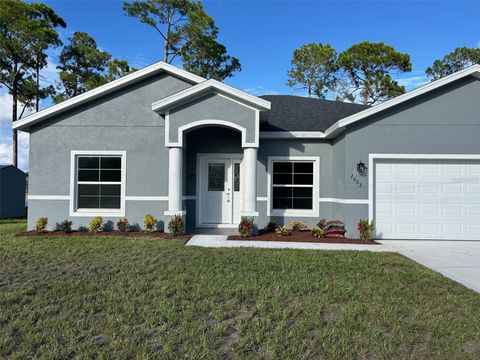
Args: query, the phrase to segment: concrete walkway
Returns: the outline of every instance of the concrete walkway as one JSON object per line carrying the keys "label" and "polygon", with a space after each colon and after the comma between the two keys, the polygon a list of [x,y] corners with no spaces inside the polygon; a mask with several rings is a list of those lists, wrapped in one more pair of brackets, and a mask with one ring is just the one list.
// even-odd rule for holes
{"label": "concrete walkway", "polygon": [[193,246],[221,248],[236,248],[241,247],[287,249],[324,250],[349,250],[379,252],[397,252],[435,271],[480,293],[480,242],[468,241],[430,241],[408,240],[388,240],[380,241],[382,245],[331,244],[307,243],[299,243],[276,241],[227,241],[227,235],[194,235],[186,245]]}
{"label": "concrete walkway", "polygon": [[264,248],[287,249],[323,250],[350,250],[380,252],[392,251],[381,245],[368,245],[346,244],[332,244],[310,243],[300,243],[276,241],[248,241],[234,240],[236,241],[227,240],[227,235],[195,235],[188,241],[187,246],[214,247],[222,247],[233,248],[238,247]]}

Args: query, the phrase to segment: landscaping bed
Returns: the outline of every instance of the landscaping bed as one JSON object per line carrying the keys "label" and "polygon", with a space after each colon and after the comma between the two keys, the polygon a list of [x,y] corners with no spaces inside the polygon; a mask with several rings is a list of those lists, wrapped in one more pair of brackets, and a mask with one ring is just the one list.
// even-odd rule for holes
{"label": "landscaping bed", "polygon": [[174,236],[172,234],[159,231],[150,232],[142,231],[130,231],[126,232],[114,231],[104,231],[92,233],[87,231],[78,231],[76,230],[71,232],[55,231],[48,231],[38,232],[33,230],[31,231],[26,231],[18,233],[14,236],[20,237],[29,236],[33,236],[37,237],[41,236],[50,237],[89,237],[93,236],[98,237],[108,237],[112,236],[123,237],[155,237],[165,239],[174,239],[189,240],[192,236],[187,234]]}
{"label": "landscaping bed", "polygon": [[340,238],[330,237],[326,238],[320,237],[313,237],[310,231],[302,231],[298,232],[294,232],[289,235],[283,236],[278,235],[276,232],[260,232],[259,235],[242,238],[241,236],[237,235],[231,235],[226,239],[236,241],[240,240],[243,241],[269,241],[292,242],[326,243],[345,244],[379,245],[381,245],[373,240],[366,240],[346,238]]}

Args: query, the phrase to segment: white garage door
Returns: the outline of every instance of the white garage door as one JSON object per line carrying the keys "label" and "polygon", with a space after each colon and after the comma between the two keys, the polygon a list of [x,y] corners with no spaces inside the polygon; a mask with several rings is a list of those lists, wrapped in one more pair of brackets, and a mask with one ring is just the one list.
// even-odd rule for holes
{"label": "white garage door", "polygon": [[375,160],[374,197],[374,216],[379,237],[386,239],[425,239],[480,240],[480,162],[463,160],[393,160]]}

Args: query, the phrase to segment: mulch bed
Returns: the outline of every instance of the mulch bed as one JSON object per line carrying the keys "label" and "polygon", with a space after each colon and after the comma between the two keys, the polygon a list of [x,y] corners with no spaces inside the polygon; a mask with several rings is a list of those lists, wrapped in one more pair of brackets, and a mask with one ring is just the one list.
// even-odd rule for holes
{"label": "mulch bed", "polygon": [[77,231],[77,230],[67,233],[60,231],[52,231],[38,232],[33,230],[19,233],[14,236],[19,237],[31,236],[40,237],[89,237],[93,236],[97,237],[101,236],[110,237],[114,236],[123,237],[154,237],[164,239],[176,239],[189,240],[192,236],[187,234],[178,236],[174,236],[169,233],[162,232],[158,231],[151,232],[135,231],[121,232],[117,231],[104,231],[95,233],[91,233],[87,231]]}
{"label": "mulch bed", "polygon": [[259,233],[259,235],[245,238],[242,238],[238,235],[232,235],[227,238],[227,240],[256,241],[270,241],[293,242],[325,243],[346,244],[376,245],[380,245],[381,244],[374,241],[365,241],[360,239],[342,238],[319,238],[312,236],[310,231],[294,232],[293,234],[286,236],[280,236],[274,232]]}

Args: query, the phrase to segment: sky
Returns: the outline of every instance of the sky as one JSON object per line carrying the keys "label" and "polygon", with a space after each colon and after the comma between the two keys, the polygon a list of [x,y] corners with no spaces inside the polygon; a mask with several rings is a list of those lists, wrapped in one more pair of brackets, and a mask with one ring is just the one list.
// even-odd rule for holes
{"label": "sky", "polygon": [[[219,41],[227,47],[229,53],[240,59],[243,71],[226,80],[228,84],[256,95],[273,94],[305,95],[297,90],[293,90],[286,85],[287,74],[294,49],[311,42],[329,43],[339,52],[361,41],[381,41],[394,47],[399,51],[410,54],[413,67],[412,72],[396,77],[409,91],[428,82],[424,72],[432,63],[457,47],[480,47],[480,34],[478,20],[480,1],[292,1],[235,1],[203,1],[207,13],[212,16],[220,30]],[[76,31],[84,31],[93,36],[102,50],[107,51],[117,58],[126,59],[133,66],[139,68],[161,60],[163,42],[155,30],[123,14],[122,1],[114,0],[43,1],[67,21],[67,29],[61,31],[61,37],[64,42]],[[0,87],[0,163],[11,163],[11,99],[4,89]],[[44,72],[45,82],[55,83],[57,75],[56,66],[60,49],[50,50],[49,66]],[[20,133],[20,152],[19,167],[28,171],[28,134]],[[42,106],[50,105],[47,100]]]}

